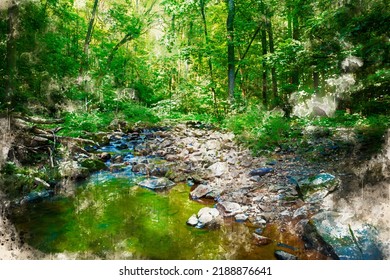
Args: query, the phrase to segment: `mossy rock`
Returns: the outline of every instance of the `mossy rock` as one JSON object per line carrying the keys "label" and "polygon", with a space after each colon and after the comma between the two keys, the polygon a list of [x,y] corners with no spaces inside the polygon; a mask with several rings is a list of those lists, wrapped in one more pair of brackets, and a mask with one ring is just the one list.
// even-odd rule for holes
{"label": "mossy rock", "polygon": [[328,193],[332,192],[336,190],[340,184],[340,180],[333,175],[328,173],[321,173],[315,176],[311,177],[310,177],[300,182],[299,181],[300,190],[304,198],[307,198],[319,191],[324,191],[324,189]]}
{"label": "mossy rock", "polygon": [[88,158],[89,159],[85,159],[80,162],[81,167],[87,168],[90,171],[88,172],[93,172],[101,170],[103,170],[107,169],[107,166],[102,161],[98,159]]}

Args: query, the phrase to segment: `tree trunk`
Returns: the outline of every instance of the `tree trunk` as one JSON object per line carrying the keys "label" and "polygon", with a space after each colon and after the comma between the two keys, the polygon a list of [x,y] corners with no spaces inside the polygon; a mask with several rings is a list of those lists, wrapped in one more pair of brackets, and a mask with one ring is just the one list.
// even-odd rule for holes
{"label": "tree trunk", "polygon": [[[299,22],[298,18],[297,7],[294,7],[293,13],[292,16],[292,36],[294,40],[299,40]],[[294,68],[291,79],[292,80],[292,84],[298,87],[299,83],[299,72],[297,67],[294,67]]]}
{"label": "tree trunk", "polygon": [[228,95],[231,102],[233,102],[234,98],[235,75],[235,66],[234,43],[234,23],[235,9],[235,5],[234,0],[228,0],[228,8],[227,27],[228,49]]}
{"label": "tree trunk", "polygon": [[[244,60],[246,56],[249,51],[250,47],[251,47],[254,40],[259,32],[261,28],[261,25],[259,25],[256,29],[246,49],[245,48],[245,52],[241,55],[240,56],[240,61]],[[241,67],[237,67],[236,71],[235,72],[235,79],[236,77],[238,72]]]}
{"label": "tree trunk", "polygon": [[315,69],[313,72],[313,81],[314,91],[315,93],[319,93],[319,71],[318,73]]}
{"label": "tree trunk", "polygon": [[[214,105],[214,111],[215,115],[218,115],[216,92],[214,86],[213,69],[211,56],[212,55],[208,54],[208,64],[210,79],[211,84],[210,88]],[[202,18],[204,29],[205,42],[206,48],[207,48],[209,41],[207,25],[205,10],[205,2],[204,0],[200,0],[200,6]]]}
{"label": "tree trunk", "polygon": [[262,31],[262,52],[263,56],[262,65],[262,90],[263,104],[266,105],[267,105],[268,102],[267,97],[267,68],[266,64],[265,57],[267,53],[267,44],[266,31],[264,28]]}
{"label": "tree trunk", "polygon": [[266,106],[268,102],[267,97],[267,67],[265,57],[267,54],[267,32],[266,34],[267,28],[268,20],[265,9],[263,0],[261,3],[261,12],[262,14],[265,18],[262,30],[262,53],[263,57],[262,62],[262,90],[263,104]]}
{"label": "tree trunk", "polygon": [[17,53],[16,46],[18,23],[18,6],[16,1],[12,1],[8,9],[7,39],[6,52],[7,52],[6,56],[7,66],[7,76],[5,88],[5,101],[7,108],[11,109],[12,107],[11,102],[14,94],[15,88],[15,79],[17,72]]}
{"label": "tree trunk", "polygon": [[79,74],[82,75],[84,71],[84,68],[88,69],[88,60],[89,46],[92,36],[93,28],[97,12],[98,4],[99,0],[95,0],[92,12],[90,21],[89,22],[87,33],[84,45],[84,51],[85,57],[81,64],[79,71]]}
{"label": "tree trunk", "polygon": [[[271,69],[272,88],[274,100],[277,101],[278,97],[277,79],[276,68],[273,66]],[[268,26],[269,44],[270,53],[273,54],[274,52],[274,44],[273,35],[272,22],[270,18]]]}

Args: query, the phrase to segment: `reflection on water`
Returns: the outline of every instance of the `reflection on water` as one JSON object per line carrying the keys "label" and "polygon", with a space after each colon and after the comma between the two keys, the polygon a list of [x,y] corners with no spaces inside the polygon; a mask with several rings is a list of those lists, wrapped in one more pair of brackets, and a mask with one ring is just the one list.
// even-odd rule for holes
{"label": "reflection on water", "polygon": [[61,198],[36,204],[26,205],[14,212],[13,219],[19,231],[25,234],[25,239],[29,244],[46,253],[66,252],[71,253],[78,253],[78,258],[137,259],[273,259],[273,244],[262,247],[255,246],[251,242],[251,235],[254,229],[235,222],[227,223],[218,230],[195,229],[186,225],[187,218],[204,206],[188,198],[189,188],[186,184],[178,184],[168,192],[162,193],[157,193],[136,186],[127,178],[120,178],[111,177],[108,181],[105,176],[94,175],[88,183],[79,187],[74,197]]}

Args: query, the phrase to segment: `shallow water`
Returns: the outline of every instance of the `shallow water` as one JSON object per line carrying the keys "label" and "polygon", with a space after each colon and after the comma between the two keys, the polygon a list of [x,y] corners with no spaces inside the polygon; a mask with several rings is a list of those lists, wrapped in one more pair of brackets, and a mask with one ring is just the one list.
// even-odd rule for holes
{"label": "shallow water", "polygon": [[26,242],[36,248],[46,253],[57,253],[61,252],[77,253],[78,258],[137,259],[273,259],[273,245],[258,247],[250,243],[253,230],[242,223],[228,222],[217,230],[196,229],[186,225],[187,219],[205,205],[189,199],[189,193],[190,187],[185,184],[178,184],[168,191],[158,193],[136,186],[133,179],[109,176],[108,178],[106,172],[93,175],[89,181],[78,188],[74,197],[64,197],[38,203],[25,205],[13,213],[13,220],[18,230],[23,234]]}

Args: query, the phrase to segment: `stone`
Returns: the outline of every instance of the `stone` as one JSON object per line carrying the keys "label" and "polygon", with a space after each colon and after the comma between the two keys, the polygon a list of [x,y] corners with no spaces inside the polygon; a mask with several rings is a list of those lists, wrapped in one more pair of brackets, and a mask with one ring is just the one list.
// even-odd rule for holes
{"label": "stone", "polygon": [[166,175],[169,171],[169,168],[166,166],[162,166],[160,167],[156,167],[151,170],[150,175],[153,176],[162,177]]}
{"label": "stone", "polygon": [[236,222],[245,222],[248,218],[249,217],[245,214],[239,214],[235,215],[235,218]]}
{"label": "stone", "polygon": [[175,183],[164,177],[160,178],[154,178],[146,179],[138,183],[139,186],[153,190],[157,191],[164,190],[165,190],[175,185]]}
{"label": "stone", "polygon": [[194,215],[190,218],[192,223],[194,223],[196,218],[199,222],[195,225],[197,228],[212,227],[218,224],[218,219],[217,219],[220,215],[219,211],[215,208],[205,207],[201,209],[200,209],[196,217],[192,218]]}
{"label": "stone", "polygon": [[325,191],[322,198],[318,198],[321,199],[328,194],[336,190],[340,184],[340,180],[333,175],[328,173],[321,173],[317,175],[312,177],[307,178],[298,182],[299,188],[299,190],[305,200],[314,194],[319,191]]}
{"label": "stone", "polygon": [[305,205],[299,208],[294,211],[293,216],[294,220],[296,218],[303,218],[307,217],[308,213],[307,206]]}
{"label": "stone", "polygon": [[215,140],[210,140],[205,143],[205,148],[208,150],[217,150],[217,151],[221,149],[221,143],[219,141]]}
{"label": "stone", "polygon": [[82,167],[79,165],[77,161],[65,161],[60,163],[59,167],[60,175],[65,178],[70,178],[78,180],[81,180],[86,178],[90,175],[88,168]]}
{"label": "stone", "polygon": [[88,172],[93,172],[107,169],[107,166],[101,160],[92,158],[88,158],[80,161],[81,168],[82,167],[86,168],[90,171]]}
{"label": "stone", "polygon": [[217,162],[208,167],[208,169],[212,172],[212,176],[217,177],[219,177],[224,174],[228,171],[228,163],[224,162]]}
{"label": "stone", "polygon": [[272,239],[269,238],[261,235],[256,234],[258,233],[254,233],[252,234],[253,238],[253,243],[258,246],[264,246],[269,244],[272,243]]}
{"label": "stone", "polygon": [[22,205],[28,203],[32,203],[39,202],[46,198],[48,198],[54,195],[54,191],[52,190],[44,190],[39,192],[35,191],[30,193],[21,199],[20,204]]}
{"label": "stone", "polygon": [[298,257],[294,255],[281,250],[276,250],[274,253],[274,254],[276,258],[276,259],[281,260],[298,260]]}
{"label": "stone", "polygon": [[205,197],[214,191],[213,190],[210,185],[206,185],[200,184],[202,185],[198,185],[194,190],[190,192],[191,198],[195,200],[200,198]]}
{"label": "stone", "polygon": [[186,223],[191,226],[195,226],[197,225],[199,221],[196,214],[193,214],[187,221]]}
{"label": "stone", "polygon": [[369,224],[365,224],[359,221],[353,216],[348,217],[345,213],[342,215],[336,212],[326,211],[317,214],[312,217],[311,222],[307,223],[304,229],[305,246],[307,246],[318,250],[322,253],[335,259],[348,260],[380,260],[384,258],[381,248],[381,244],[378,243],[378,237],[379,233],[377,229]]}
{"label": "stone", "polygon": [[145,175],[149,173],[150,171],[149,167],[147,167],[149,166],[143,163],[137,163],[139,164],[135,164],[132,168],[132,171],[136,173],[144,174]]}
{"label": "stone", "polygon": [[106,152],[104,152],[100,154],[99,157],[101,160],[106,162],[107,161],[111,159],[111,154]]}
{"label": "stone", "polygon": [[122,163],[124,161],[123,156],[119,155],[117,155],[113,157],[112,156],[111,161],[113,163]]}
{"label": "stone", "polygon": [[223,215],[227,217],[242,213],[242,211],[241,206],[237,203],[233,202],[223,201],[224,202],[220,202],[217,204],[217,208],[221,209],[221,211],[223,214]]}
{"label": "stone", "polygon": [[274,169],[272,168],[264,167],[262,168],[255,169],[251,171],[250,170],[249,176],[260,176],[260,177],[265,175],[274,171]]}

